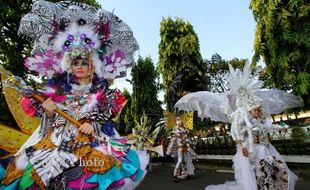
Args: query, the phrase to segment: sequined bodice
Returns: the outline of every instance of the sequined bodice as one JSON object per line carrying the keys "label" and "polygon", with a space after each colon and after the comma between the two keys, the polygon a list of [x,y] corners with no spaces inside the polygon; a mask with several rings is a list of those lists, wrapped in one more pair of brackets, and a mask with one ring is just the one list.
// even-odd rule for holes
{"label": "sequined bodice", "polygon": [[88,95],[75,95],[71,94],[73,95],[67,95],[67,98],[65,102],[63,103],[67,109],[71,110],[69,111],[80,110],[87,102]]}

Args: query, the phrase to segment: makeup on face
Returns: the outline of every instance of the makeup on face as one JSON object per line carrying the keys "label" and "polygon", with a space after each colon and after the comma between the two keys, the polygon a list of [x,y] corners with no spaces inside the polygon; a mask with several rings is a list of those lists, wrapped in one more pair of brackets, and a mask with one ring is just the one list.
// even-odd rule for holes
{"label": "makeup on face", "polygon": [[177,117],[176,120],[176,125],[181,126],[182,125],[182,121],[180,117]]}
{"label": "makeup on face", "polygon": [[250,112],[250,113],[254,118],[258,118],[259,117],[261,113],[261,110],[258,106],[257,108],[253,108]]}
{"label": "makeup on face", "polygon": [[75,67],[80,67],[78,66],[85,67],[89,67],[89,64],[87,60],[76,60],[72,61],[72,64],[71,65]]}
{"label": "makeup on face", "polygon": [[79,79],[85,79],[89,80],[90,73],[91,67],[91,63],[90,65],[89,60],[81,59],[76,59],[71,62],[72,71],[75,76]]}

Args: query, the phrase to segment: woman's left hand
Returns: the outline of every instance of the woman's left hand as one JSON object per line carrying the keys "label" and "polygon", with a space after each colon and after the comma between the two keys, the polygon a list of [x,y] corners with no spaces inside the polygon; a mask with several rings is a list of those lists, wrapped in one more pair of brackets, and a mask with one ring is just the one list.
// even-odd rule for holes
{"label": "woman's left hand", "polygon": [[78,129],[78,131],[80,131],[85,134],[87,134],[87,135],[92,133],[93,132],[93,128],[91,124],[91,123],[86,122],[82,124]]}

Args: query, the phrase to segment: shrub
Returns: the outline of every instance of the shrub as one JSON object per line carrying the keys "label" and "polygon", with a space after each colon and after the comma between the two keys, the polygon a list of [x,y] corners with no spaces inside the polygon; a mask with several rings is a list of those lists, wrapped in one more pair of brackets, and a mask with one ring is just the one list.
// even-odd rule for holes
{"label": "shrub", "polygon": [[295,142],[302,143],[300,142],[305,142],[305,141],[308,137],[307,133],[300,127],[296,126],[292,128],[292,132],[290,136],[291,136],[292,140]]}

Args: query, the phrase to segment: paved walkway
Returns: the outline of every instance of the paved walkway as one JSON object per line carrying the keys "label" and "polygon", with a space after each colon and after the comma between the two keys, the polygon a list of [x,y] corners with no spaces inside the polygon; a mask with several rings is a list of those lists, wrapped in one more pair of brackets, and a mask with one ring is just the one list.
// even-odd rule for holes
{"label": "paved walkway", "polygon": [[[223,171],[219,172],[202,169],[196,169],[195,174],[195,179],[186,180],[180,181],[177,183],[173,182],[172,178],[173,168],[169,166],[155,165],[153,169],[152,173],[148,173],[146,177],[139,187],[135,190],[203,190],[209,184],[219,184],[223,183],[228,180],[234,180],[234,176],[232,172],[227,171]],[[309,190],[310,184],[310,173],[305,173],[307,174],[303,174],[303,180],[299,180],[296,186],[296,190]],[[298,174],[301,172],[293,171]]]}

